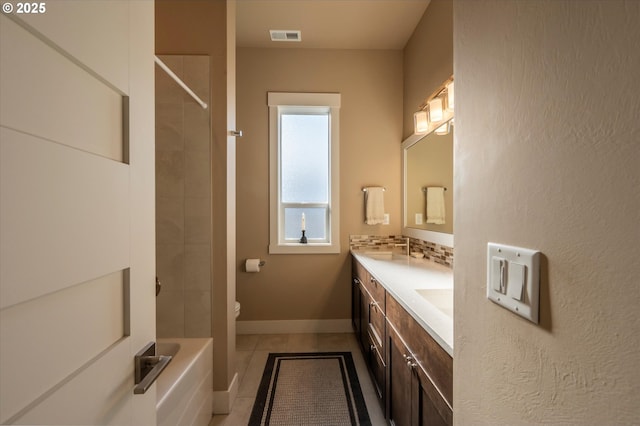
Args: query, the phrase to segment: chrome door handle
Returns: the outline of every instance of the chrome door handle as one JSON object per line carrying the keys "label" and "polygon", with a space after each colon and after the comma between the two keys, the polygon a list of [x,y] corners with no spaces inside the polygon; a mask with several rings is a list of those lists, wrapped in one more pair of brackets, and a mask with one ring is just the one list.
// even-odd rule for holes
{"label": "chrome door handle", "polygon": [[230,136],[238,137],[242,137],[243,135],[243,131],[241,130],[230,130],[229,133]]}
{"label": "chrome door handle", "polygon": [[139,352],[134,356],[135,382],[134,394],[144,394],[155,381],[172,359],[172,356],[158,355],[160,356],[155,355],[155,342],[150,342]]}

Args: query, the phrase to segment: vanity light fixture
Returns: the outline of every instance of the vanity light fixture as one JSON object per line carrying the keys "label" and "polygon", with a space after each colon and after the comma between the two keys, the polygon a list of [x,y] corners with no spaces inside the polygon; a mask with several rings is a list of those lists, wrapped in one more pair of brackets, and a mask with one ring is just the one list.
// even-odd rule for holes
{"label": "vanity light fixture", "polygon": [[454,82],[452,81],[446,86],[447,94],[447,110],[449,111],[453,111],[454,109]]}
{"label": "vanity light fixture", "polygon": [[443,120],[443,105],[442,98],[436,97],[428,102],[429,110],[429,121],[433,123]]}
{"label": "vanity light fixture", "polygon": [[427,132],[429,127],[429,123],[428,119],[427,112],[423,110],[414,113],[414,133],[423,133]]}
{"label": "vanity light fixture", "polygon": [[440,126],[435,130],[435,134],[438,135],[445,135],[449,134],[450,130],[449,126],[450,122],[446,122]]}
{"label": "vanity light fixture", "polygon": [[[419,106],[418,111],[414,113],[414,137],[420,137],[434,130],[439,135],[447,134],[451,131],[452,121],[454,113],[454,90],[453,75],[442,84]],[[448,122],[447,126],[443,126],[444,122]]]}

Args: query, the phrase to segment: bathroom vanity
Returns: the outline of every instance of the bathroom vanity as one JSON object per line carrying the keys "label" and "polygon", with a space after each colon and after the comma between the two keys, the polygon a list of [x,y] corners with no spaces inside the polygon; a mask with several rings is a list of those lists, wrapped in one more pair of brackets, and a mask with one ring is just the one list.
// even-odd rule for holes
{"label": "bathroom vanity", "polygon": [[396,253],[364,253],[353,251],[352,279],[352,322],[372,378],[377,395],[389,423],[397,426],[412,425],[453,425],[452,395],[453,371],[453,275],[451,269],[424,259],[416,259]]}

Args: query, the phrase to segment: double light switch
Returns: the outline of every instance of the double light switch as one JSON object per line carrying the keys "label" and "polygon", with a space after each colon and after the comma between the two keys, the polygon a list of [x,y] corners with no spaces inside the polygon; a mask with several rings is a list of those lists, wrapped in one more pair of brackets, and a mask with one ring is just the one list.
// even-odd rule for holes
{"label": "double light switch", "polygon": [[539,296],[539,252],[534,250],[492,243],[488,243],[487,268],[487,298],[513,312],[538,324]]}

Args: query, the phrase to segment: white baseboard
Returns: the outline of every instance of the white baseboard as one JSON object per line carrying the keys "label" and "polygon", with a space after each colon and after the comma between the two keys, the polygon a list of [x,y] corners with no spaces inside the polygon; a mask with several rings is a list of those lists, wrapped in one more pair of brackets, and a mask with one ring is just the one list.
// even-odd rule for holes
{"label": "white baseboard", "polygon": [[237,395],[238,391],[238,375],[236,372],[228,389],[224,391],[214,391],[213,393],[212,412],[215,414],[229,414]]}
{"label": "white baseboard", "polygon": [[334,319],[330,320],[286,320],[264,321],[236,321],[236,334],[278,334],[301,333],[345,333],[353,331],[351,319]]}

